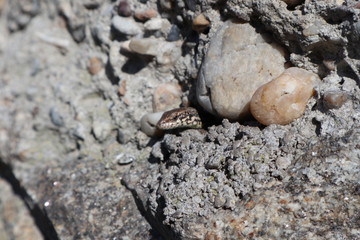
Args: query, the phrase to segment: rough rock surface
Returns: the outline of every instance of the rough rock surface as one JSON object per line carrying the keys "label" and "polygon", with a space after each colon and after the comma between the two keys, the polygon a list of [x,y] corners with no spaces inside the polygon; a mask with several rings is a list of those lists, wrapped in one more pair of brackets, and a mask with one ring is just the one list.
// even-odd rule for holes
{"label": "rough rock surface", "polygon": [[[142,31],[135,37],[159,40],[156,46],[167,46],[152,55],[123,51],[122,45],[133,36],[121,33],[112,26],[112,19],[119,14],[119,1],[81,0],[42,1],[0,0],[0,209],[0,238],[8,239],[53,239],[187,239],[191,238],[286,239],[359,239],[360,165],[359,140],[360,110],[360,51],[358,45],[360,36],[359,9],[354,1],[322,1],[308,0],[289,6],[283,1],[264,0],[226,1],[221,9],[212,1],[170,1],[166,0],[128,1],[132,14],[152,9],[157,11],[136,23]],[[289,61],[292,65],[314,72],[322,78],[315,97],[310,100],[302,117],[285,126],[271,125],[263,129],[254,119],[241,123],[230,123],[225,119],[221,124],[204,113],[206,129],[168,132],[163,138],[150,138],[140,131],[140,119],[146,113],[151,113],[153,93],[158,86],[167,83],[179,83],[183,92],[183,101],[201,110],[196,101],[195,81],[210,41],[225,20],[229,18],[251,23],[260,32],[266,32],[290,53]],[[170,22],[170,26],[156,30],[146,30],[143,22],[155,15]],[[192,30],[192,20],[202,13],[211,24],[202,34]],[[347,101],[329,108],[328,92],[347,93]],[[97,58],[103,65],[94,72],[89,70],[89,59]]]}
{"label": "rough rock surface", "polygon": [[[159,207],[163,208],[161,217],[154,215],[158,225],[166,224],[170,227],[162,230],[167,239],[213,239],[209,236],[227,239],[234,237],[247,239],[252,237],[268,239],[273,238],[278,239],[299,238],[305,231],[307,238],[319,239],[337,236],[346,239],[355,239],[359,237],[360,229],[358,225],[359,189],[360,172],[358,143],[360,136],[358,125],[349,127],[342,137],[332,137],[326,134],[316,137],[316,128],[311,121],[315,116],[314,112],[307,117],[286,126],[272,125],[261,131],[257,128],[241,126],[237,123],[232,124],[225,120],[221,126],[210,128],[207,134],[192,130],[185,131],[180,136],[166,135],[163,141],[156,144],[153,149],[153,155],[159,162],[159,167],[150,167],[145,171],[137,171],[138,176],[130,175],[125,180],[130,188],[137,192],[137,196],[142,202],[148,214],[156,212]],[[150,169],[152,174],[146,175]],[[337,229],[334,235],[333,228]]]}

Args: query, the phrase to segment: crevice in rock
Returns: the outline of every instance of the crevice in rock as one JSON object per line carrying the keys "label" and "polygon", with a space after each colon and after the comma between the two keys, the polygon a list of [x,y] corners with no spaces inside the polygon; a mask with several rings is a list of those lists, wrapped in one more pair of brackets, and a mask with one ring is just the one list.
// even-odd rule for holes
{"label": "crevice in rock", "polygon": [[[360,77],[357,72],[356,66],[348,59],[344,59],[338,63],[337,68],[337,72],[340,77],[345,77],[350,78],[355,80],[358,86],[360,86]],[[341,82],[340,84],[342,84]]]}
{"label": "crevice in rock", "polygon": [[36,203],[33,200],[27,192],[25,188],[21,185],[19,181],[14,174],[11,167],[0,159],[0,177],[7,181],[12,187],[12,189],[16,195],[20,197],[23,201],[32,216],[37,227],[43,236],[44,239],[49,240],[58,240],[59,238],[57,233],[51,221],[44,210],[40,208],[40,206]]}
{"label": "crevice in rock", "polygon": [[163,214],[162,216],[160,205],[157,210],[159,212],[155,213],[156,217],[153,215],[154,213],[151,213],[151,210],[146,208],[143,204],[139,195],[136,191],[136,190],[129,186],[126,181],[122,180],[122,184],[130,191],[133,197],[135,203],[140,213],[152,227],[153,231],[151,232],[152,236],[151,240],[152,240],[175,239],[168,233],[172,232],[168,228],[161,223],[164,218]]}
{"label": "crevice in rock", "polygon": [[128,59],[122,67],[121,70],[126,73],[131,74],[135,74],[139,72],[144,68],[147,66],[150,61],[150,59],[143,59],[133,54],[128,54],[129,58]]}
{"label": "crevice in rock", "polygon": [[120,79],[116,76],[115,75],[111,66],[110,62],[108,61],[105,66],[105,73],[107,77],[110,81],[112,84],[113,85],[117,85],[119,83]]}
{"label": "crevice in rock", "polygon": [[317,136],[320,136],[321,134],[321,122],[320,122],[314,118],[313,118],[312,122],[316,127],[315,132]]}

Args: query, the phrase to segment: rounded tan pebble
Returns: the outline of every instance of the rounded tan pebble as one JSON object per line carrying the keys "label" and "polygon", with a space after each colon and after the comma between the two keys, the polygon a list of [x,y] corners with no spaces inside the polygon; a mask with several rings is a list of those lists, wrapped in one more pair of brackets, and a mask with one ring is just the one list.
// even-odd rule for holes
{"label": "rounded tan pebble", "polygon": [[159,40],[151,38],[148,38],[144,39],[134,39],[130,40],[129,45],[128,44],[130,51],[140,54],[145,55],[156,56],[158,52],[159,48]]}
{"label": "rounded tan pebble", "polygon": [[192,29],[198,32],[202,32],[207,28],[209,27],[210,23],[208,19],[202,14],[199,15],[193,19],[192,25]]}
{"label": "rounded tan pebble", "polygon": [[182,93],[180,85],[176,83],[166,83],[157,87],[153,95],[153,110],[154,112],[165,111],[175,108],[179,107],[182,101],[181,97]]}
{"label": "rounded tan pebble", "polygon": [[293,67],[284,71],[280,76],[258,88],[251,99],[250,106],[250,110],[253,116],[261,123],[265,125],[276,124],[287,124],[291,122],[302,115],[304,112],[308,101],[313,94],[315,84],[319,79],[317,75],[300,68]]}
{"label": "rounded tan pebble", "polygon": [[103,67],[102,61],[97,57],[92,57],[89,59],[88,66],[88,70],[91,75],[95,75],[100,72]]}
{"label": "rounded tan pebble", "polygon": [[143,22],[144,22],[150,19],[157,17],[158,13],[156,10],[152,9],[146,9],[148,10],[140,11],[135,12],[134,16],[136,20]]}
{"label": "rounded tan pebble", "polygon": [[349,94],[339,91],[329,91],[324,93],[324,102],[325,106],[329,109],[335,108],[336,109],[340,108],[349,98]]}
{"label": "rounded tan pebble", "polygon": [[6,1],[7,0],[0,0],[0,12],[4,9]]}
{"label": "rounded tan pebble", "polygon": [[126,80],[122,80],[118,89],[118,92],[120,96],[125,96],[126,92],[127,81]]}

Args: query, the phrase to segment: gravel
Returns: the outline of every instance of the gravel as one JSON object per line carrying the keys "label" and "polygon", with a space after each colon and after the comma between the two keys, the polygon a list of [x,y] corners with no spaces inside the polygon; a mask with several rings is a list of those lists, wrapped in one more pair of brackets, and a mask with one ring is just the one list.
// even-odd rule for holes
{"label": "gravel", "polygon": [[[76,1],[0,1],[0,199],[0,239],[232,239],[360,239],[359,216],[360,189],[359,114],[360,53],[358,45],[359,9],[354,1],[305,1],[287,4],[283,1],[226,1],[221,9],[212,1],[128,1],[131,12],[119,17],[119,1],[80,0]],[[266,32],[289,53],[286,64],[305,69],[320,76],[322,81],[316,88],[316,95],[309,100],[303,116],[285,126],[273,125],[265,127],[251,118],[236,122],[216,118],[205,112],[196,100],[196,82],[206,53],[218,30],[228,18],[248,23],[259,32]],[[149,137],[141,131],[141,118],[153,112],[152,100],[156,87],[168,83],[179,83],[182,91],[182,104],[197,108],[204,121],[204,129],[166,132],[163,137]],[[124,51],[125,42],[136,40],[155,41],[150,52]],[[210,26],[200,34],[192,30],[192,20],[201,13],[209,20]],[[144,23],[155,17],[167,23],[161,29],[145,31]],[[95,56],[104,64],[94,75],[88,70],[89,60]],[[328,93],[346,93],[346,101],[333,99]],[[133,19],[132,13],[144,12],[141,20]],[[150,128],[159,116],[155,115],[149,121]],[[224,68],[224,60],[215,64]]]}

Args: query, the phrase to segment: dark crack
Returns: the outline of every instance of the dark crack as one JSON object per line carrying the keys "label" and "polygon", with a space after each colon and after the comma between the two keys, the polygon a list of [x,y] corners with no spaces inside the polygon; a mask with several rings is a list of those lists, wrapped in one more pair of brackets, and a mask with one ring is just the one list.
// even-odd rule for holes
{"label": "dark crack", "polygon": [[40,206],[36,203],[34,201],[27,192],[25,188],[21,185],[19,181],[14,174],[12,170],[11,166],[5,163],[0,159],[0,177],[7,181],[12,187],[14,193],[22,199],[34,220],[37,227],[43,236],[44,239],[49,240],[58,240],[59,238],[57,233],[54,227],[45,210],[40,208]]}

